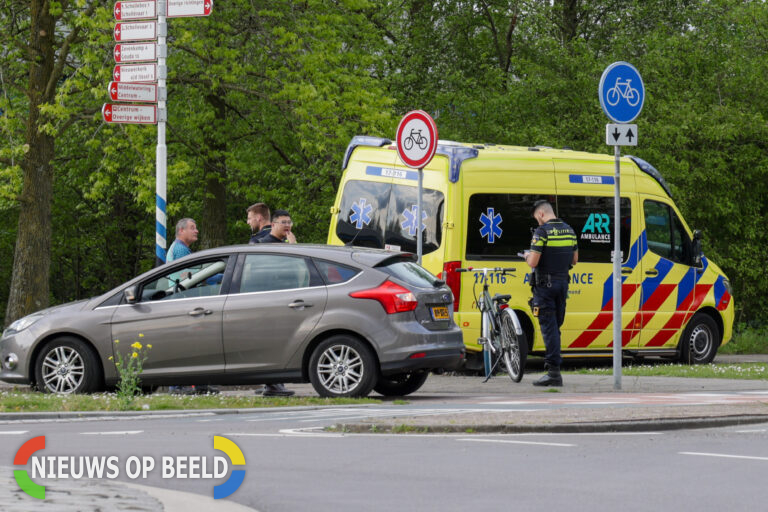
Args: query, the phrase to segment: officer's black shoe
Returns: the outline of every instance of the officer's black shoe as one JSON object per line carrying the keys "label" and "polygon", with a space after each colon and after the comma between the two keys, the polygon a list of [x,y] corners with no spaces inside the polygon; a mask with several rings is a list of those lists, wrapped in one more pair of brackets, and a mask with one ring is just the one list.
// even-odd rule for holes
{"label": "officer's black shoe", "polygon": [[562,377],[560,373],[559,369],[550,368],[547,374],[543,376],[532,384],[535,386],[555,386],[562,387],[563,385]]}

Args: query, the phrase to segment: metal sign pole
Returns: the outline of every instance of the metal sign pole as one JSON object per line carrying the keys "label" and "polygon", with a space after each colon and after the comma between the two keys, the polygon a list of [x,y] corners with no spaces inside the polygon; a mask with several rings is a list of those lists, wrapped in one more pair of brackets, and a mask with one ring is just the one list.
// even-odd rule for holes
{"label": "metal sign pole", "polygon": [[423,167],[418,168],[418,186],[417,209],[415,222],[417,231],[417,254],[418,262],[421,266],[422,260],[422,250],[423,236],[421,227],[422,215],[423,176]]}
{"label": "metal sign pole", "polygon": [[615,161],[615,183],[614,206],[614,239],[613,262],[613,361],[614,387],[615,390],[621,390],[622,360],[622,288],[621,267],[622,259],[620,240],[621,228],[620,205],[620,146],[614,145]]}
{"label": "metal sign pole", "polygon": [[[157,130],[158,138],[156,152],[156,266],[166,263],[167,231],[166,205],[167,159],[166,134],[167,107],[166,103],[167,97],[166,78],[167,74],[163,72],[159,74],[158,85],[158,117]],[[167,32],[166,15],[167,11],[165,0],[161,0],[158,4],[158,41],[157,45],[158,59],[158,69],[166,70],[166,59],[167,51],[166,38]]]}

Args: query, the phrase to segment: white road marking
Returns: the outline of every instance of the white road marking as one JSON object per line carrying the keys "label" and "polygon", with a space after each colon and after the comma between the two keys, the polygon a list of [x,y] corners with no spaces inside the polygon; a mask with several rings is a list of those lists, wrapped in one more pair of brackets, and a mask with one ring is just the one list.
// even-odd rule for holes
{"label": "white road marking", "polygon": [[134,431],[115,431],[93,432],[81,432],[80,435],[132,435],[139,434],[145,432],[142,430],[136,430]]}
{"label": "white road marking", "polygon": [[21,435],[26,433],[29,432],[25,430],[21,430],[19,431],[0,431],[0,435]]}
{"label": "white road marking", "polygon": [[702,456],[724,458],[744,459],[749,460],[755,460],[768,461],[768,457],[762,457],[748,456],[725,454],[710,453],[698,452],[677,452],[682,455]]}
{"label": "white road marking", "polygon": [[751,430],[738,430],[734,432],[739,433],[743,433],[741,434],[748,433],[762,433],[768,431],[765,429],[755,429]]}
{"label": "white road marking", "polygon": [[499,439],[481,439],[465,438],[461,438],[456,441],[479,442],[497,443],[514,444],[537,445],[545,446],[564,447],[573,447],[577,446],[576,444],[562,443],[552,443],[544,442],[524,441],[515,440]]}

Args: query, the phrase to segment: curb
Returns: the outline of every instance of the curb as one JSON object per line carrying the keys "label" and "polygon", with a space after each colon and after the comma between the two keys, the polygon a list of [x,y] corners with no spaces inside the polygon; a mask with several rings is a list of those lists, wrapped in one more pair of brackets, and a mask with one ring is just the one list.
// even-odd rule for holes
{"label": "curb", "polygon": [[373,423],[335,424],[329,430],[345,433],[378,433],[391,434],[428,433],[443,434],[450,433],[471,435],[475,433],[486,434],[492,433],[503,434],[530,433],[594,433],[617,432],[636,432],[652,430],[661,430],[700,429],[763,423],[768,422],[768,415],[737,415],[708,417],[666,418],[612,421],[517,425],[502,424],[496,425],[488,424],[480,425],[462,424],[440,425],[421,425],[417,424],[385,425]]}
{"label": "curb", "polygon": [[[192,416],[240,414],[250,414],[267,411],[284,411],[289,412],[325,409],[331,406],[326,405],[313,405],[311,406],[269,407],[229,409],[194,409],[131,411],[87,411],[26,413],[22,412],[16,413],[0,413],[0,421],[48,420],[65,419],[108,419],[123,420],[127,419],[153,417],[157,418],[174,417],[181,415]],[[331,407],[338,408],[364,408],[376,404],[339,404]]]}

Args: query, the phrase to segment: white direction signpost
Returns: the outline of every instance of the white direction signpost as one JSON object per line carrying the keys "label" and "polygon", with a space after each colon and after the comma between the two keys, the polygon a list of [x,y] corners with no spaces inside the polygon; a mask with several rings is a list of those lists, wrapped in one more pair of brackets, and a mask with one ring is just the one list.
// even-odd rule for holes
{"label": "white direction signpost", "polygon": [[113,80],[120,82],[153,82],[157,81],[159,76],[157,64],[151,64],[125,65],[115,65],[113,72]]}
{"label": "white direction signpost", "polygon": [[158,87],[154,84],[130,83],[110,82],[108,88],[109,93],[112,101],[135,102],[145,102],[154,103],[158,101]]}
{"label": "white direction signpost", "polygon": [[127,20],[148,19],[157,17],[157,4],[155,0],[151,0],[149,1],[134,1],[116,2],[114,6],[114,19],[120,21]]}
{"label": "white direction signpost", "polygon": [[145,43],[132,43],[128,44],[122,43],[116,44],[113,52],[115,63],[146,62],[156,61],[159,56],[157,45],[155,42],[147,42]]}
{"label": "white direction signpost", "polygon": [[167,18],[184,17],[189,17],[210,16],[213,5],[213,0],[167,0]]}
{"label": "white direction signpost", "polygon": [[418,263],[421,264],[422,256],[422,232],[421,225],[422,215],[423,169],[432,159],[436,151],[438,140],[438,132],[435,122],[429,114],[421,110],[416,110],[407,113],[400,122],[396,134],[397,150],[401,160],[409,167],[418,169],[418,191],[416,216],[417,248]]}
{"label": "white direction signpost", "polygon": [[158,122],[157,109],[156,105],[128,105],[112,104],[106,103],[102,109],[102,113],[104,121],[111,123],[142,124],[155,124]]}
{"label": "white direction signpost", "polygon": [[622,336],[622,285],[621,266],[622,258],[620,240],[620,146],[625,145],[637,145],[637,125],[628,124],[636,119],[643,107],[645,96],[644,84],[638,71],[631,64],[624,62],[615,62],[605,69],[601,78],[598,92],[601,105],[606,115],[615,123],[606,125],[606,144],[614,146],[615,161],[614,212],[613,288],[613,359],[614,389],[621,390]]}
{"label": "white direction signpost", "polygon": [[158,22],[151,20],[153,21],[148,21],[125,23],[115,23],[114,34],[115,41],[130,41],[153,40],[158,37]]}
{"label": "white direction signpost", "polygon": [[[167,70],[166,65],[167,47],[166,42],[167,28],[166,17],[210,16],[213,6],[213,0],[139,0],[135,1],[119,1],[114,4],[113,14],[115,19],[114,38],[120,44],[116,44],[114,50],[115,67],[113,73],[114,81],[109,84],[108,89],[112,101],[157,102],[157,105],[138,105],[104,104],[102,111],[103,120],[110,123],[157,124],[156,171],[156,264],[160,265],[166,262],[166,185],[167,163],[166,131],[167,111],[166,106],[167,94],[166,84]],[[145,20],[127,23],[121,23],[125,20]],[[127,41],[143,41],[139,43],[122,44]],[[147,64],[122,64],[143,62]],[[135,82],[158,82],[156,84]]]}

